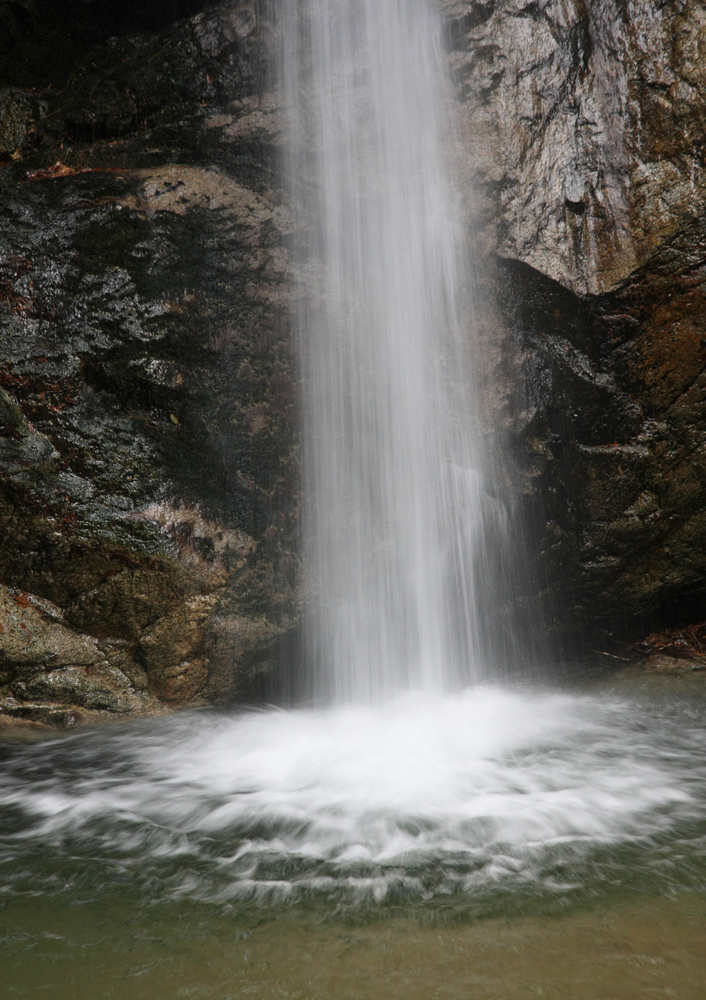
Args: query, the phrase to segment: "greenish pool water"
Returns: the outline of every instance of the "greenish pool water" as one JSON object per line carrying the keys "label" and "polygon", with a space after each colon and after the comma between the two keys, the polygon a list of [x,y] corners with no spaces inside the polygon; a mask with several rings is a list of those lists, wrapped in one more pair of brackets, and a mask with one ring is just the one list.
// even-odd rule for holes
{"label": "greenish pool water", "polygon": [[373,920],[363,924],[284,914],[263,916],[258,922],[191,903],[152,907],[125,898],[87,905],[42,907],[37,900],[13,904],[1,912],[3,997],[44,997],[67,1000],[107,997],[117,1000],[268,998],[411,1000],[433,998],[469,998],[487,1000],[543,997],[557,1000],[629,1000],[652,997],[704,1000],[706,979],[706,905],[702,896],[686,895],[678,898],[644,897],[571,911],[561,916],[491,918],[475,922],[424,923],[409,916]]}
{"label": "greenish pool water", "polygon": [[378,708],[191,714],[39,740],[4,736],[0,744],[0,997],[98,998],[367,997],[571,998],[706,997],[706,684],[670,679],[665,682],[612,682],[587,690],[484,688],[445,698],[408,696]]}

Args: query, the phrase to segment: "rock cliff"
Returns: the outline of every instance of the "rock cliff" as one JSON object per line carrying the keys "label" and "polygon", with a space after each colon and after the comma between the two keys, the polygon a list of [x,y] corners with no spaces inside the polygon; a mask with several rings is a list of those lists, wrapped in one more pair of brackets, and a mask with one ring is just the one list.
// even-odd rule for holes
{"label": "rock cliff", "polygon": [[251,697],[281,635],[286,634],[296,613],[294,537],[297,501],[292,376],[287,338],[286,259],[287,216],[273,178],[273,144],[278,130],[265,91],[266,58],[257,4],[245,1],[202,13],[157,32],[113,37],[86,51],[61,84],[30,90],[20,72],[0,93],[0,316],[2,324],[0,365],[0,706],[5,716],[37,721],[72,721],[97,713],[133,713],[158,707],[222,703]]}
{"label": "rock cliff", "polygon": [[[0,0],[0,325],[0,718],[59,722],[253,698],[281,643],[290,643],[299,610],[296,531],[298,522],[296,400],[289,342],[288,213],[276,179],[282,129],[268,74],[276,6],[253,0],[209,6],[194,0],[119,6],[94,1]],[[605,642],[636,637],[649,621],[702,620],[706,583],[706,212],[706,7],[696,0],[535,0],[442,0],[460,127],[454,155],[477,248],[479,379],[488,431],[504,459],[503,495],[527,528],[529,573],[515,597],[542,629]]]}
{"label": "rock cliff", "polygon": [[706,246],[706,7],[696,0],[567,0],[461,2],[443,0],[462,124],[465,177],[475,193],[475,229],[489,265],[482,280],[493,289],[495,307],[485,307],[494,347],[488,354],[486,407],[506,449],[520,462],[522,472],[516,484],[534,532],[535,585],[554,608],[554,627],[621,637],[635,635],[649,620],[703,618],[706,586]]}

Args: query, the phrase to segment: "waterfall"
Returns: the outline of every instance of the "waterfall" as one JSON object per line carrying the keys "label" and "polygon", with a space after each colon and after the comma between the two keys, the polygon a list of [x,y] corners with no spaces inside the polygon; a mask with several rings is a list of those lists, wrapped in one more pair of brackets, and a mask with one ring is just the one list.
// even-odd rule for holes
{"label": "waterfall", "polygon": [[296,320],[302,386],[304,551],[308,595],[307,654],[314,694],[337,701],[375,701],[402,689],[446,690],[477,676],[479,655],[474,555],[480,534],[479,446],[475,439],[469,358],[469,263],[465,243],[462,206],[449,169],[453,130],[440,14],[427,0],[291,0],[285,6],[283,73],[288,120],[286,174],[297,221],[293,266],[297,275]]}

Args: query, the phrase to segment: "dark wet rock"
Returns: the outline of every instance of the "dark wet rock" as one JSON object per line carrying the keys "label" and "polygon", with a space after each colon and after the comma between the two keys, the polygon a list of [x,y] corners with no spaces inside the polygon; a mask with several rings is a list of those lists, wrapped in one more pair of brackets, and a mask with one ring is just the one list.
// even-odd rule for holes
{"label": "dark wet rock", "polygon": [[529,560],[534,567],[525,598],[533,617],[549,607],[547,626],[558,632],[634,638],[651,624],[702,619],[706,590],[706,283],[706,17],[702,3],[619,0],[519,3],[514,0],[445,0],[463,134],[462,169],[476,196],[471,206],[481,256],[490,260],[478,279],[488,299],[478,310],[487,329],[481,360],[481,387],[491,430],[520,465],[520,476],[506,487],[506,496],[521,506],[534,537]]}
{"label": "dark wet rock", "polygon": [[[44,645],[74,635],[83,648],[100,651],[96,661],[63,660],[8,681],[15,716],[40,720],[40,703],[111,713],[229,700],[247,695],[254,656],[262,664],[297,615],[297,567],[294,549],[297,505],[292,373],[287,337],[286,240],[289,224],[271,167],[279,128],[274,103],[267,95],[257,3],[247,0],[208,11],[158,34],[119,36],[84,56],[63,87],[34,94],[0,91],[0,211],[0,531],[0,582],[32,602],[50,602],[59,617]],[[229,642],[213,639],[225,628]]]}
{"label": "dark wet rock", "polygon": [[673,657],[662,654],[656,654],[648,658],[639,664],[640,669],[648,673],[652,673],[676,676],[689,675],[695,673],[703,673],[706,677],[706,658],[696,658],[690,659]]}
{"label": "dark wet rock", "polygon": [[[94,690],[126,677],[124,692],[172,706],[248,699],[272,665],[273,650],[295,627],[299,606],[296,534],[298,507],[293,377],[288,341],[287,246],[291,227],[275,173],[281,128],[267,72],[272,6],[250,0],[215,6],[146,0],[139,12],[97,2],[0,1],[0,207],[0,531],[0,583],[52,611],[47,620],[100,652]],[[478,249],[478,380],[489,432],[514,462],[499,462],[500,492],[520,513],[531,539],[519,559],[531,571],[513,592],[536,629],[581,634],[608,649],[610,633],[630,641],[648,621],[702,620],[706,581],[705,367],[706,20],[698,2],[444,0],[463,139],[457,157]],[[16,718],[68,720],[113,710],[37,699],[69,697],[80,662],[41,665],[37,659],[2,694]]]}
{"label": "dark wet rock", "polygon": [[30,141],[38,125],[47,113],[48,105],[45,100],[40,100],[22,91],[3,87],[0,91],[0,162],[20,158],[22,148]]}
{"label": "dark wet rock", "polygon": [[190,17],[214,4],[213,0],[66,0],[0,0],[0,84],[11,83],[23,87],[42,88],[63,83],[70,72],[85,59],[91,49],[113,36],[160,32],[179,19]]}

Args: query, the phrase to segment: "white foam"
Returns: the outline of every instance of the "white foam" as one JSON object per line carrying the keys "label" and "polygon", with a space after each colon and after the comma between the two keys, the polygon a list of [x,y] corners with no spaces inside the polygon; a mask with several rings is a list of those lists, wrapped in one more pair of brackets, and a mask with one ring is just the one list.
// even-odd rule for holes
{"label": "white foam", "polygon": [[[325,894],[335,885],[377,898],[394,884],[414,895],[418,870],[449,869],[434,891],[476,891],[479,883],[536,878],[536,860],[548,850],[569,860],[599,846],[659,836],[694,816],[704,816],[704,734],[694,726],[654,717],[648,740],[634,705],[619,699],[481,688],[456,696],[407,695],[377,707],[349,707],[326,710],[254,712],[238,716],[195,714],[172,722],[109,736],[77,737],[25,751],[19,770],[5,769],[0,778],[3,803],[18,806],[28,820],[22,837],[49,843],[82,836],[124,855],[139,851],[142,859],[183,858],[185,879],[192,858],[209,859],[209,890],[218,882],[221,895],[273,897],[273,885],[294,887]],[[52,753],[59,764],[51,774]]]}

